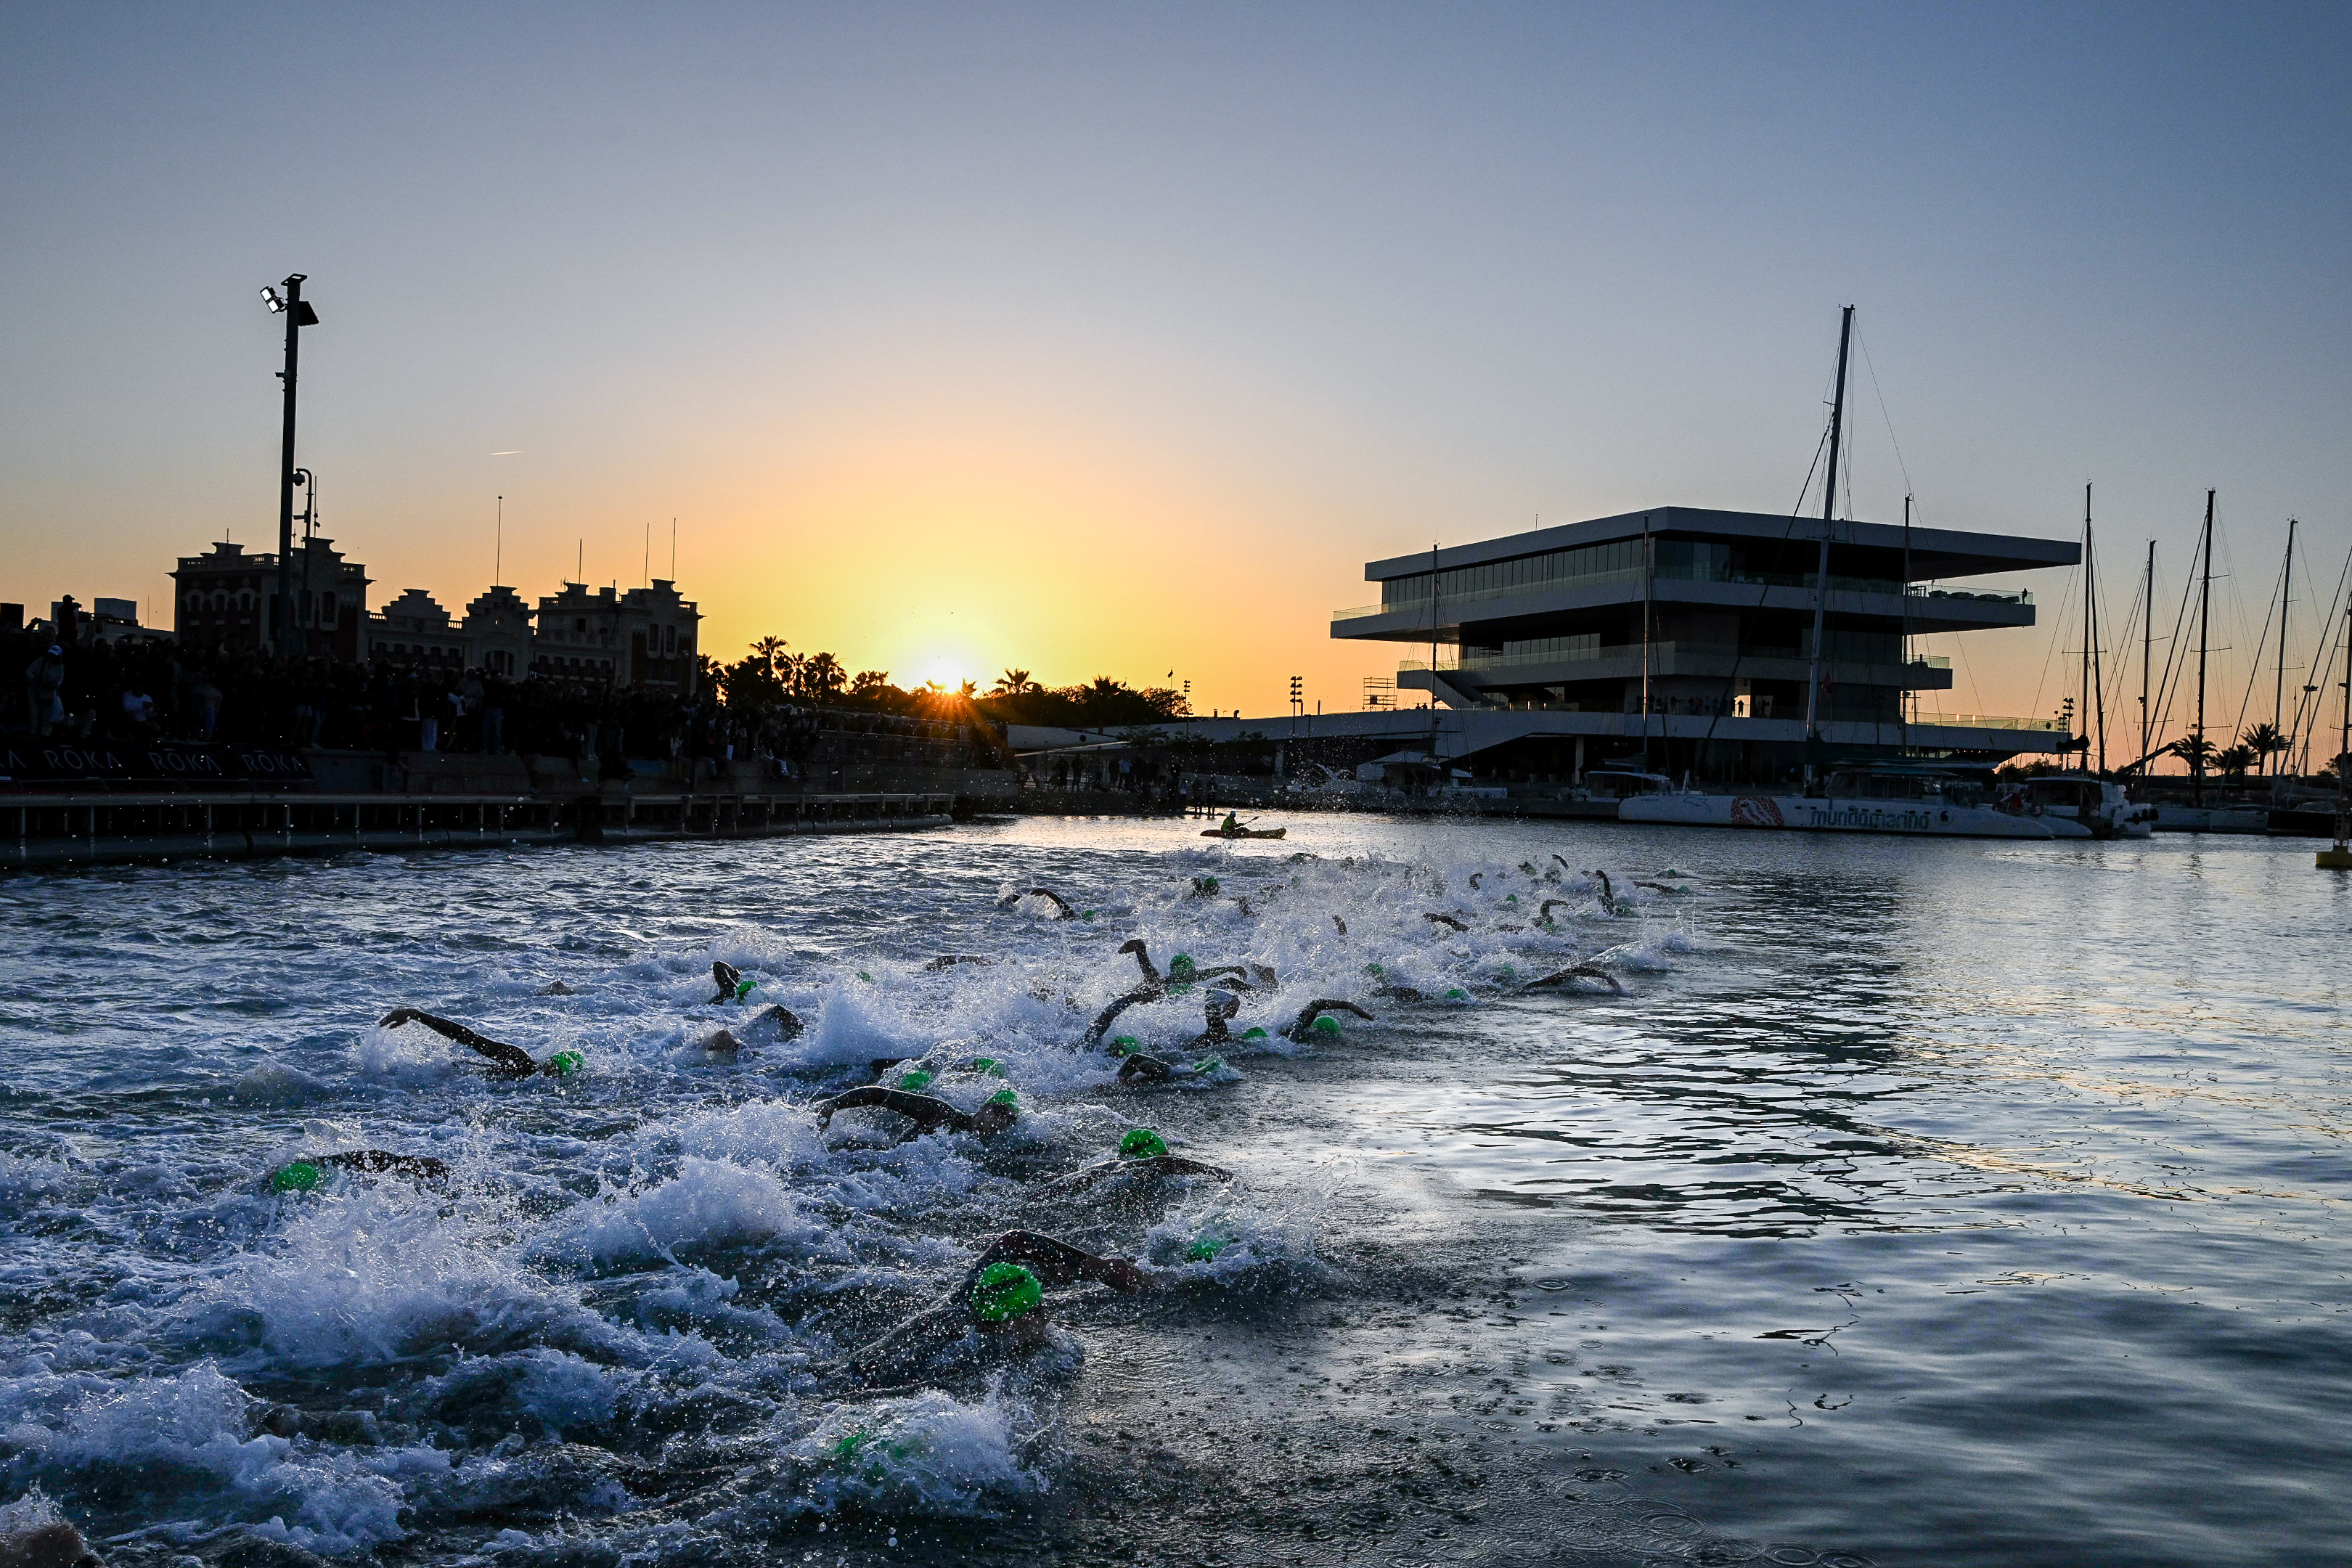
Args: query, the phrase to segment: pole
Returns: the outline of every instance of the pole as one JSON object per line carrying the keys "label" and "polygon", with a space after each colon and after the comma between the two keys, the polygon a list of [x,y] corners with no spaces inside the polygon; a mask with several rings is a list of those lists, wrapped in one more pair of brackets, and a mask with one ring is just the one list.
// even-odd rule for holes
{"label": "pole", "polygon": [[[2105,773],[2105,745],[2103,677],[2095,582],[2095,557],[2091,503],[2092,486],[2086,481],[2084,552],[2086,632],[2084,673],[2084,712],[2087,721],[2095,717],[2097,749],[2097,773]],[[2089,761],[2088,739],[2091,732],[2086,731],[2085,762]]]}
{"label": "pole", "polygon": [[277,588],[271,630],[275,651],[283,657],[293,653],[292,577],[292,548],[293,499],[297,427],[297,391],[299,332],[302,315],[300,288],[307,275],[294,274],[284,279],[286,331],[284,354],[281,461],[279,536]]}
{"label": "pole", "polygon": [[500,494],[498,498],[498,508],[494,551],[494,584],[502,574],[502,549],[503,498]]}
{"label": "pole", "polygon": [[[1904,501],[1904,533],[1902,579],[1898,584],[1901,626],[1899,650],[1903,666],[1906,672],[1910,665],[1908,640],[1908,588],[1911,578],[1911,541],[1913,498],[1907,490]],[[1910,715],[1916,702],[1916,690],[1909,689],[1898,689],[1898,712],[1900,746],[1907,755]]]}
{"label": "pole", "polygon": [[2192,761],[2193,804],[2201,807],[2204,772],[2205,711],[2206,699],[2213,504],[2215,492],[2209,488],[2201,544],[2203,557],[2200,590],[2198,686],[2195,732],[2197,744]]}
{"label": "pole", "polygon": [[1642,698],[1643,752],[1644,764],[1654,768],[1655,763],[1649,754],[1650,716],[1652,706],[1652,638],[1654,577],[1653,544],[1650,530],[1650,516],[1644,513],[1643,540],[1643,569]]}
{"label": "pole", "polygon": [[2152,653],[2153,589],[2157,542],[2152,538],[2148,541],[2143,603],[2143,677],[2139,703],[2141,710],[2141,732],[2139,754],[2145,760],[2152,751],[2150,693],[2150,668]]}
{"label": "pole", "polygon": [[1818,736],[1818,715],[1831,534],[1834,510],[1852,320],[1853,306],[1843,307],[1840,345],[1830,435],[1822,531],[1818,552],[1814,598],[1813,641],[1809,674],[1806,719],[1807,752],[1803,773],[1809,786],[1815,775],[1811,752]]}
{"label": "pole", "polygon": [[2284,710],[2283,707],[2284,663],[2287,647],[2287,626],[2291,595],[2293,552],[2297,520],[2291,516],[2289,522],[2281,587],[2279,645],[2274,689],[2273,729],[2274,735],[2283,736]]}

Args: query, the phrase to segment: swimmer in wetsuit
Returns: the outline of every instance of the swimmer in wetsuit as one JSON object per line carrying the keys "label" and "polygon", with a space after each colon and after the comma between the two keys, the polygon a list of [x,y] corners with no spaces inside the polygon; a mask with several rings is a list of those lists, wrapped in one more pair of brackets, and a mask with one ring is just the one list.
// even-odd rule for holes
{"label": "swimmer in wetsuit", "polygon": [[1326,1021],[1319,1016],[1327,1013],[1345,1011],[1370,1022],[1375,1016],[1354,1003],[1337,999],[1318,999],[1303,1008],[1293,1025],[1282,1031],[1284,1037],[1298,1043],[1307,1043],[1318,1033],[1337,1033],[1337,1021],[1331,1019],[1328,1029],[1318,1030],[1317,1026]]}
{"label": "swimmer in wetsuit", "polygon": [[1220,1181],[1231,1181],[1231,1173],[1218,1167],[1171,1154],[1164,1139],[1150,1128],[1133,1128],[1121,1138],[1117,1157],[1102,1161],[1041,1184],[1035,1191],[1044,1195],[1066,1195],[1083,1192],[1106,1180],[1142,1177],[1205,1176]]}
{"label": "swimmer in wetsuit", "polygon": [[914,1124],[913,1136],[920,1136],[941,1128],[987,1138],[1012,1126],[1020,1116],[1017,1098],[1010,1088],[994,1092],[974,1111],[966,1113],[942,1099],[907,1089],[873,1085],[854,1089],[814,1104],[819,1129],[826,1128],[835,1112],[868,1107],[891,1110]]}
{"label": "swimmer in wetsuit", "polygon": [[379,1027],[391,1029],[411,1023],[419,1024],[477,1052],[495,1064],[494,1077],[518,1079],[541,1074],[563,1078],[578,1070],[583,1059],[577,1051],[560,1050],[542,1064],[517,1047],[492,1040],[463,1026],[413,1008],[394,1008],[379,1021]]}
{"label": "swimmer in wetsuit", "polygon": [[[716,993],[706,1005],[715,1005],[747,1001],[757,982],[744,979],[740,970],[719,960],[711,964]],[[780,1004],[772,1004],[761,1009],[744,1027],[752,1027],[762,1022],[774,1022],[783,1040],[798,1038],[804,1027],[798,1016]],[[728,1030],[722,1029],[706,1044],[706,1049],[715,1054],[731,1053],[740,1048],[740,1041]]]}
{"label": "swimmer in wetsuit", "polygon": [[1034,1232],[1012,1231],[997,1237],[979,1257],[947,1298],[850,1356],[841,1369],[852,1379],[874,1387],[910,1384],[961,1348],[968,1353],[982,1347],[967,1342],[976,1334],[1000,1351],[1019,1351],[1042,1343],[1049,1320],[1044,1309],[1044,1290],[1082,1281],[1096,1282],[1126,1294],[1151,1289],[1152,1277],[1131,1260],[1101,1257]]}
{"label": "swimmer in wetsuit", "polygon": [[274,1171],[268,1180],[271,1190],[280,1193],[310,1191],[322,1185],[329,1176],[322,1167],[332,1166],[371,1173],[390,1173],[435,1183],[447,1179],[450,1168],[444,1162],[431,1157],[403,1155],[379,1150],[362,1150],[327,1154],[300,1156]]}

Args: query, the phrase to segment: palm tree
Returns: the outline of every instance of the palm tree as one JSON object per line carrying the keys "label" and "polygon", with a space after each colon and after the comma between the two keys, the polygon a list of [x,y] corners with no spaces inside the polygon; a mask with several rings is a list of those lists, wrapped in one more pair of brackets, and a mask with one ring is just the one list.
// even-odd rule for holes
{"label": "palm tree", "polygon": [[2259,754],[2252,747],[2242,743],[2221,751],[2215,759],[2216,763],[2233,782],[2242,784],[2244,773],[2257,762]]}
{"label": "palm tree", "polygon": [[772,670],[777,668],[777,660],[788,645],[785,639],[772,636],[763,637],[752,645],[751,652],[761,660],[763,666]]}
{"label": "palm tree", "polygon": [[1038,689],[1028,670],[1007,668],[996,679],[992,689],[992,695],[1003,696],[1020,695]]}
{"label": "palm tree", "polygon": [[831,652],[820,651],[805,658],[801,666],[801,681],[810,696],[821,699],[831,696],[842,689],[849,675]]}
{"label": "palm tree", "polygon": [[2265,722],[2254,727],[2241,737],[2242,744],[2255,753],[2266,773],[2269,757],[2290,749],[2291,743],[2273,723]]}
{"label": "palm tree", "polygon": [[2215,749],[2211,742],[2203,736],[2185,736],[2165,749],[2187,763],[2192,774],[2203,774],[2212,763]]}
{"label": "palm tree", "polygon": [[977,681],[966,679],[960,683],[956,695],[964,702],[969,702],[974,699],[978,693]]}

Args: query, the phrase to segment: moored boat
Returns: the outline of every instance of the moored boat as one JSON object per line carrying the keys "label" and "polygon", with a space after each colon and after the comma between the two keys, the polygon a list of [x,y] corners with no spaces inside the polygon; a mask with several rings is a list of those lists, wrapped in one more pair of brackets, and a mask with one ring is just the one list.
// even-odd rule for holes
{"label": "moored boat", "polygon": [[2021,797],[2008,805],[1996,801],[1985,780],[1960,772],[1891,764],[1884,767],[1839,770],[1829,774],[1821,795],[1758,794],[1717,795],[1688,791],[1637,795],[1619,803],[1620,821],[1702,826],[2029,839],[2087,838],[2094,830],[2073,818],[2035,812]]}

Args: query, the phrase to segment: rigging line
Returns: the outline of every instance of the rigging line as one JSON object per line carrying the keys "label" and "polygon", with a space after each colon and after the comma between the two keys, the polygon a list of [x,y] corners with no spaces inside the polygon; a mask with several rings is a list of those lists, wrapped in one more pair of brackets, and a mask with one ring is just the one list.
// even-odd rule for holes
{"label": "rigging line", "polygon": [[[1724,709],[1727,709],[1735,699],[1738,668],[1743,660],[1747,639],[1735,634],[1734,657],[1725,680],[1723,697],[1701,741],[1701,750],[1711,743]],[[1814,474],[1819,468],[1829,440],[1829,427],[1825,420],[1816,451],[1800,491],[1796,506],[1789,515],[1780,543],[1784,546],[1789,542],[1799,521],[1803,521],[1804,501]],[[1761,611],[1769,594],[1770,584],[1760,585],[1758,601],[1751,608],[1751,614]],[[1648,715],[1643,713],[1645,752]]]}
{"label": "rigging line", "polygon": [[2069,572],[2065,581],[2060,621],[2053,624],[2051,637],[2045,647],[2045,658],[2032,700],[2032,715],[2038,717],[2041,711],[2040,703],[2047,679],[2050,667],[2066,629],[2071,626],[2077,595],[2073,591],[2083,566],[2080,560]]}
{"label": "rigging line", "polygon": [[2337,643],[2333,635],[2340,605],[2352,614],[2352,552],[2348,552],[2335,591],[2327,602],[2327,614],[2322,618],[2318,636],[2320,640],[2313,657],[2318,670],[2307,679],[2308,712],[2298,712],[2298,731],[2307,721],[2310,731],[2302,738],[2303,763],[2299,771],[2309,773],[2309,746],[2318,734],[2337,652]]}
{"label": "rigging line", "polygon": [[[2250,664],[2246,688],[2242,694],[2234,731],[2241,744],[2245,734],[2244,719],[2256,685],[2263,672],[2262,656],[2268,644],[2273,601],[2266,604],[2264,619]],[[2285,565],[2283,561],[2280,575],[2283,594],[2286,573]],[[2282,647],[2284,647],[2284,627],[2282,627]]]}
{"label": "rigging line", "polygon": [[2163,679],[2159,686],[2158,722],[2151,731],[2152,737],[2160,737],[2169,726],[2170,709],[2177,676],[2185,673],[2185,655],[2181,643],[2181,634],[2189,603],[2195,592],[2198,577],[2197,568],[2203,555],[2203,540],[2200,530],[2199,547],[2192,552],[2190,569],[2184,582],[2174,629],[2167,639],[2168,654]]}
{"label": "rigging line", "polygon": [[[2102,700],[2117,712],[2126,711],[2130,675],[2127,660],[2118,658],[2115,668],[2102,684]],[[2145,599],[2145,584],[2136,575],[2134,579],[2134,595],[2124,624],[2116,639],[2119,647],[2127,647],[2134,642],[2133,631],[2138,625]]]}
{"label": "rigging line", "polygon": [[[2307,743],[2301,739],[2306,720],[2316,715],[2321,706],[2315,699],[2325,691],[2325,686],[2313,672],[2318,661],[2333,648],[2332,626],[2335,604],[2345,595],[2347,578],[2352,578],[2352,552],[2348,554],[2336,588],[2326,602],[2329,609],[2322,616],[2311,662],[2304,666],[2306,679],[2298,689],[2294,722],[2288,733],[2307,751]],[[2308,552],[2305,559],[2306,602],[2315,604],[2320,602],[2315,591],[2316,582],[2310,576]]]}
{"label": "rigging line", "polygon": [[1898,470],[1903,478],[1906,494],[1913,492],[1914,489],[1884,397],[1863,332],[1858,329],[1855,334],[1857,346],[1861,348],[1866,369],[1871,380],[1874,396],[1882,411],[1882,417],[1889,435],[1890,444],[1897,459]]}

